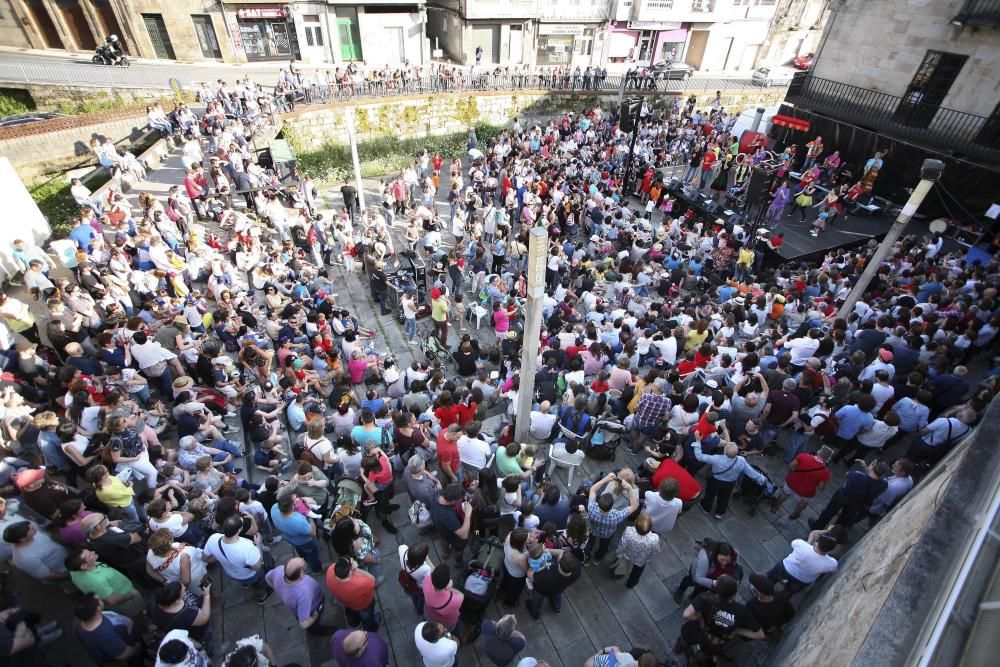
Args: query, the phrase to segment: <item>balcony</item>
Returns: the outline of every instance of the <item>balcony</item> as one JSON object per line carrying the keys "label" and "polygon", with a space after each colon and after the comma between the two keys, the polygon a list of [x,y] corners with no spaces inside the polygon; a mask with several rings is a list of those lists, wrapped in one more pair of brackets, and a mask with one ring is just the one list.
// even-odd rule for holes
{"label": "balcony", "polygon": [[960,154],[996,165],[1000,163],[1000,119],[985,117],[927,104],[911,103],[897,96],[813,76],[805,71],[795,75],[787,93],[786,101],[804,109],[871,129],[885,135],[905,140],[949,154]]}
{"label": "balcony", "polygon": [[958,14],[952,19],[952,23],[959,26],[964,26],[968,25],[975,26],[1000,27],[1000,0],[966,0]]}

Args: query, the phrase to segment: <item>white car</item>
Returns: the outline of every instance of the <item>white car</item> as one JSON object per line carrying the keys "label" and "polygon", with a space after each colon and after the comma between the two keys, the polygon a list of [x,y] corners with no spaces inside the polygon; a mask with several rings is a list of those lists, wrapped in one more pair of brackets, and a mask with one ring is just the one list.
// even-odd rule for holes
{"label": "white car", "polygon": [[760,67],[753,72],[752,79],[753,84],[765,87],[769,87],[775,84],[782,84],[790,82],[794,74],[794,70],[782,67]]}

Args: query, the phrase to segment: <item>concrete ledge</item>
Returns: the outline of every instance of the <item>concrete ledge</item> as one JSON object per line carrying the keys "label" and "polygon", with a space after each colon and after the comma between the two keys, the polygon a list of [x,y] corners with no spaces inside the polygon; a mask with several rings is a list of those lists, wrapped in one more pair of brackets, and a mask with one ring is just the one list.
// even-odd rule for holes
{"label": "concrete ledge", "polygon": [[891,513],[854,545],[841,561],[838,573],[823,584],[802,608],[768,663],[778,665],[804,664],[901,666],[914,664],[921,652],[925,624],[936,618],[942,600],[949,595],[957,569],[967,552],[1000,476],[1000,459],[996,455],[996,434],[1000,428],[1000,406],[995,401],[987,410],[976,431],[939,464]]}

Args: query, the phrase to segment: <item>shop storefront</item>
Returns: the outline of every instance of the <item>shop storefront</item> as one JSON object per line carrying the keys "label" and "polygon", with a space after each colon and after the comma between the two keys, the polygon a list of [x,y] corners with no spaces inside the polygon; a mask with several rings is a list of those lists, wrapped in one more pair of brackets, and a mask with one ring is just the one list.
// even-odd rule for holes
{"label": "shop storefront", "polygon": [[580,25],[540,24],[538,32],[537,64],[546,66],[555,65],[567,65],[572,63],[576,42],[580,42],[581,51],[587,48],[592,48],[593,32],[585,39],[585,28]]}
{"label": "shop storefront", "polygon": [[288,6],[251,6],[236,8],[235,13],[240,40],[248,61],[300,59],[300,52],[293,19]]}
{"label": "shop storefront", "polygon": [[655,64],[665,60],[683,60],[688,30],[679,23],[672,23],[645,21],[620,21],[612,24],[609,32],[607,52],[608,61],[614,63],[633,63],[647,65]]}

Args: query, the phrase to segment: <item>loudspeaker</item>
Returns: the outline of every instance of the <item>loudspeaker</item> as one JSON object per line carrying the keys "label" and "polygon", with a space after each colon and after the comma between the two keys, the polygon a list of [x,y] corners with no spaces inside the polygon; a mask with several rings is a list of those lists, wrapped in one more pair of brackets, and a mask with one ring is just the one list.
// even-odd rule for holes
{"label": "loudspeaker", "polygon": [[621,106],[619,127],[624,132],[631,132],[636,129],[636,125],[642,105],[642,99],[637,97],[624,99]]}
{"label": "loudspeaker", "polygon": [[746,192],[746,200],[749,206],[755,205],[760,201],[762,196],[768,189],[774,172],[756,165],[752,170]]}

